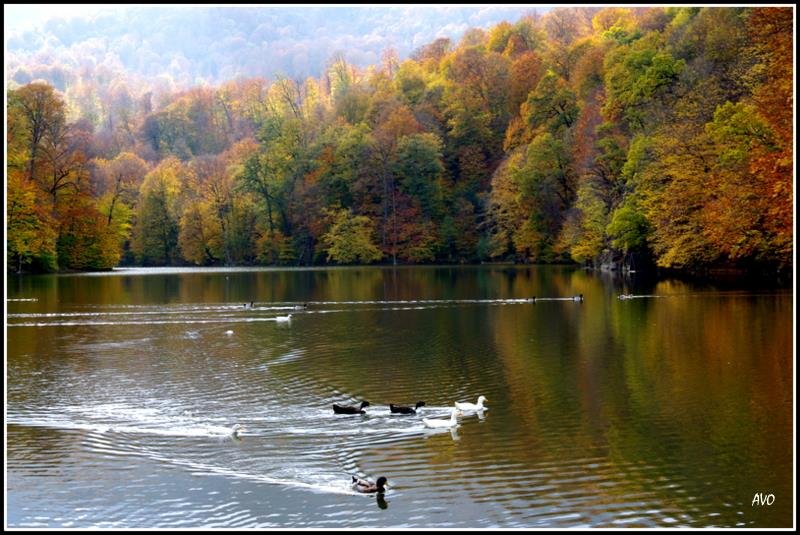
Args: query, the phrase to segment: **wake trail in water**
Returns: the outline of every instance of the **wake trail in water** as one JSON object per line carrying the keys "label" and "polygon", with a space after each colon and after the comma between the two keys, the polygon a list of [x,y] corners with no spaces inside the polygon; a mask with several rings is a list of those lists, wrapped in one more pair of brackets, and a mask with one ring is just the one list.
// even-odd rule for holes
{"label": "wake trail in water", "polygon": [[37,327],[60,326],[93,326],[116,325],[141,325],[143,322],[149,325],[170,324],[205,324],[238,323],[273,322],[281,322],[281,320],[275,317],[247,317],[243,318],[229,317],[224,318],[188,320],[165,320],[129,321],[90,321],[36,322],[7,323],[8,327]]}
{"label": "wake trail in water", "polygon": [[[349,479],[341,476],[342,467],[330,462],[332,457],[319,451],[323,444],[329,446],[336,437],[353,441],[361,434],[374,435],[380,443],[392,436],[400,437],[422,431],[400,427],[384,428],[348,428],[348,422],[333,420],[328,411],[319,407],[293,407],[274,416],[247,415],[247,411],[235,420],[246,427],[239,438],[232,437],[231,417],[195,417],[196,411],[180,410],[181,404],[174,400],[159,400],[152,403],[158,406],[141,408],[127,403],[107,403],[61,406],[59,415],[38,411],[7,414],[7,424],[27,427],[44,427],[68,431],[84,431],[89,433],[86,439],[92,450],[105,455],[126,457],[137,456],[171,465],[184,467],[199,475],[215,475],[319,492],[347,495],[362,495],[351,488]],[[261,450],[270,453],[252,459],[244,469],[229,466],[220,455],[236,454],[235,450],[224,449],[218,452],[199,446],[195,440],[189,448],[181,446],[180,439],[203,439],[212,439],[218,444],[227,441],[267,440]],[[152,439],[148,440],[146,436],[176,439],[165,442],[158,448],[151,447]],[[276,450],[274,440],[283,441],[289,438],[290,442]],[[185,457],[187,451],[197,452],[197,458]],[[328,425],[319,426],[322,417],[329,418]],[[233,457],[228,461],[241,462],[241,458]],[[213,454],[213,461],[202,458]]]}
{"label": "wake trail in water", "polygon": [[[226,304],[211,306],[162,307],[154,310],[142,310],[143,306],[121,311],[117,305],[111,310],[102,310],[89,312],[27,313],[14,313],[6,315],[8,320],[24,320],[7,322],[8,327],[90,326],[182,324],[188,325],[203,324],[274,322],[287,323],[307,315],[368,311],[391,311],[422,310],[443,307],[478,305],[513,305],[534,303],[533,298],[517,299],[472,299],[327,301],[308,302],[309,308],[298,310],[299,305],[292,303],[282,303],[266,306],[255,305],[247,308],[237,305]],[[536,298],[535,303],[542,301],[573,301],[571,297]],[[260,313],[277,313],[291,310],[291,317],[266,315]],[[193,317],[174,319],[177,315]]]}
{"label": "wake trail in water", "polygon": [[[285,478],[278,478],[260,474],[255,474],[194,461],[165,456],[153,451],[143,448],[143,452],[147,453],[148,458],[169,464],[187,467],[196,473],[204,475],[212,474],[235,478],[244,479],[271,484],[306,489],[318,492],[347,495],[361,495],[350,488],[348,484],[344,482],[339,483],[338,479],[344,479],[337,477],[335,483],[333,477],[328,475],[329,482],[311,483]],[[323,478],[326,474],[315,474],[315,477]]]}
{"label": "wake trail in water", "polygon": [[7,423],[23,426],[38,427],[48,427],[58,429],[65,429],[82,430],[100,433],[118,433],[156,435],[171,437],[223,437],[231,435],[231,428],[220,426],[177,427],[142,427],[130,425],[91,423],[82,423],[64,419],[27,417],[22,418],[13,416],[6,419]]}

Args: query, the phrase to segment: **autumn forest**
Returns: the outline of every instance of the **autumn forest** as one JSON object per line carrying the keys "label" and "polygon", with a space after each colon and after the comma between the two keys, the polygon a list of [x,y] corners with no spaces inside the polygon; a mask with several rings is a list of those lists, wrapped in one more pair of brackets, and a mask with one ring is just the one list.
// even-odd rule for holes
{"label": "autumn forest", "polygon": [[719,266],[791,270],[793,246],[793,9],[756,7],[570,8],[535,13],[485,29],[468,29],[458,41],[440,37],[416,49],[407,60],[387,48],[380,63],[362,69],[339,54],[332,55],[319,77],[242,78],[157,93],[150,86],[76,74],[60,85],[38,79],[7,85],[7,270],[17,272],[104,270],[120,265],[173,266],[471,263],[487,262],[576,263],[593,267],[649,266],[690,270]]}

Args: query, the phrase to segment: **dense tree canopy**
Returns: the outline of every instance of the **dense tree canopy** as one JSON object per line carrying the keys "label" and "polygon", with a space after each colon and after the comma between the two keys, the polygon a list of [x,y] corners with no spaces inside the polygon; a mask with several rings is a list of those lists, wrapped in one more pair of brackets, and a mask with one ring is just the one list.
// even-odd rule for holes
{"label": "dense tree canopy", "polygon": [[321,78],[240,79],[178,92],[154,84],[136,89],[113,77],[67,78],[59,87],[33,80],[7,92],[7,248],[10,270],[107,269],[121,262],[148,265],[194,265],[508,261],[535,262],[626,263],[634,256],[664,267],[693,268],[720,264],[791,266],[793,233],[792,8],[648,8],[563,8],[465,33],[459,43],[443,38],[421,47],[404,62],[390,49],[371,67],[359,68],[334,54]]}

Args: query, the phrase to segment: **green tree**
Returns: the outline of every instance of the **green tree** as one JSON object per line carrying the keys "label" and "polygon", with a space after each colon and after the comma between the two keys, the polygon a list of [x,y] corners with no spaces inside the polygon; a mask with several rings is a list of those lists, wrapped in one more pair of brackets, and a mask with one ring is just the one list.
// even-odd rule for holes
{"label": "green tree", "polygon": [[182,178],[187,174],[179,160],[171,156],[160,163],[158,166],[146,175],[140,189],[140,198],[138,204],[132,242],[132,249],[138,261],[146,265],[170,265],[176,262],[180,257],[178,249],[179,217],[180,211],[179,200]]}
{"label": "green tree", "polygon": [[403,191],[417,200],[425,216],[429,218],[434,216],[439,210],[438,204],[439,180],[444,169],[442,162],[442,143],[436,135],[429,133],[406,135],[398,141],[395,171]]}
{"label": "green tree", "polygon": [[606,231],[611,240],[611,245],[627,254],[631,252],[644,251],[647,246],[647,240],[650,230],[650,226],[645,216],[632,201],[631,203],[624,204],[615,210],[612,215]]}
{"label": "green tree", "polygon": [[333,221],[329,231],[323,236],[322,241],[327,247],[327,259],[341,264],[360,263],[370,263],[380,260],[383,255],[373,241],[374,226],[370,219],[364,216],[354,215],[351,211],[344,209],[329,213]]}
{"label": "green tree", "polygon": [[569,129],[573,126],[578,116],[578,109],[575,95],[551,69],[542,78],[534,91],[529,94],[526,104],[524,119],[531,130],[535,132],[540,129],[544,129],[554,134],[563,128]]}
{"label": "green tree", "polygon": [[614,48],[605,58],[605,86],[607,97],[603,110],[604,117],[612,121],[623,121],[623,125],[632,132],[648,129],[656,116],[663,123],[665,110],[674,107],[676,82],[686,66],[685,60],[674,58],[668,51],[660,49],[659,35],[655,31],[634,43]]}
{"label": "green tree", "polygon": [[584,182],[578,190],[575,207],[578,212],[577,223],[571,223],[575,228],[568,229],[567,235],[572,234],[567,245],[571,256],[576,262],[584,263],[599,260],[606,247],[606,227],[608,223],[608,209],[600,194],[593,188],[591,182]]}

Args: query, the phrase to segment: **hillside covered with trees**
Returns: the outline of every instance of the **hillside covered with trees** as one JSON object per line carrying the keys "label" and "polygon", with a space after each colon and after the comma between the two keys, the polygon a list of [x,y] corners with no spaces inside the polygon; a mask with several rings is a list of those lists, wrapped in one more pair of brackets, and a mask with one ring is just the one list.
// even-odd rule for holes
{"label": "hillside covered with trees", "polygon": [[59,85],[21,77],[7,95],[7,269],[18,271],[107,269],[117,265],[290,265],[370,263],[578,262],[593,265],[639,262],[682,269],[721,265],[791,268],[793,233],[793,8],[672,7],[668,8],[561,8],[465,33],[457,43],[442,37],[417,48],[407,60],[389,48],[373,66],[359,67],[334,54],[319,77],[237,78],[182,90],[155,81],[134,84],[94,69],[91,76],[70,76]]}

